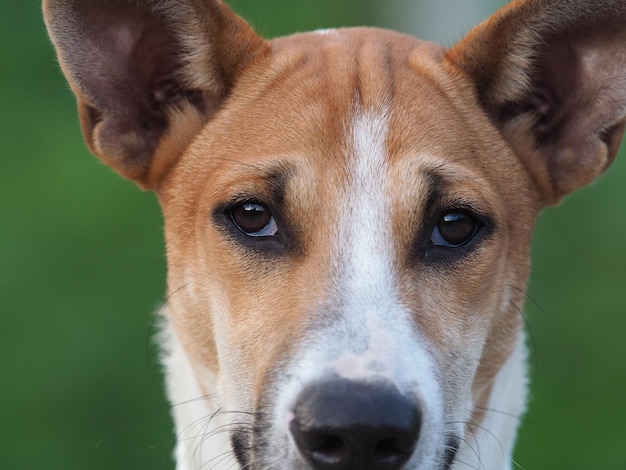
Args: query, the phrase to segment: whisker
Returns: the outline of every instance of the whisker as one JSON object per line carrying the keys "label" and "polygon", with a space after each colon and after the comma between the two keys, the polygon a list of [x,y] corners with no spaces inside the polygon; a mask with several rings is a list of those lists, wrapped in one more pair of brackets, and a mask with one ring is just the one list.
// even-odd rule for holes
{"label": "whisker", "polygon": [[539,366],[538,352],[537,343],[530,323],[528,318],[522,308],[519,307],[514,301],[510,300],[509,302],[515,309],[519,313],[523,320],[531,343],[533,367],[532,366],[533,373],[532,380],[535,381],[537,377]]}
{"label": "whisker", "polygon": [[[455,462],[461,463],[469,467],[473,467],[475,470],[479,470],[481,468],[485,468],[481,458],[479,449],[474,448],[470,442],[463,437],[459,437],[459,440],[465,444],[472,452],[475,456],[478,461],[478,467],[475,467],[467,462],[462,461],[457,458],[456,457]],[[471,430],[469,431],[474,433]]]}
{"label": "whisker", "polygon": [[155,333],[157,330],[156,325],[161,317],[161,312],[173,296],[180,291],[188,286],[188,284],[184,284],[171,292],[164,298],[158,307],[153,311],[149,325],[147,338],[146,339],[146,356],[148,364],[148,370],[151,376],[155,375],[152,362],[148,359],[150,356],[151,346],[154,346],[154,338],[158,335]]}
{"label": "whisker", "polygon": [[[472,435],[476,436],[476,432],[475,429],[481,430],[491,437],[497,444],[503,455],[505,455],[505,451],[501,442],[497,436],[485,426],[481,424],[471,421],[466,422],[451,422],[447,424],[465,424],[469,429]],[[517,462],[513,456],[507,455],[508,458],[513,465],[520,470],[524,470],[524,468],[521,464]],[[511,417],[518,420],[523,419],[519,416],[505,412],[500,412],[500,414]],[[476,450],[472,449],[479,460],[481,469],[485,467],[480,458],[479,454],[481,449]],[[472,448],[467,441],[463,440],[470,448]],[[488,410],[492,411],[496,412],[496,410]],[[477,408],[478,409],[484,409],[482,408]]]}
{"label": "whisker", "polygon": [[[478,410],[484,411],[512,418],[522,422],[533,422],[527,418],[524,414],[517,414],[488,407],[476,406],[475,408]],[[542,425],[537,425],[540,426]]]}
{"label": "whisker", "polygon": [[567,451],[563,453],[570,457],[572,465],[575,466],[575,462],[571,456],[576,455],[575,451],[571,449],[567,442],[563,439],[561,435],[556,432],[551,428],[535,420],[529,418],[525,415],[515,415],[515,414],[499,410],[485,407],[475,407],[478,409],[505,416],[519,420],[524,425],[529,425],[549,435],[557,441],[559,445],[563,446]]}
{"label": "whisker", "polygon": [[[218,448],[213,450],[220,452],[216,454],[211,451],[210,460],[204,461],[203,455],[204,445],[214,437],[236,431],[248,435],[252,435],[252,419],[258,414],[246,411],[226,410],[218,407],[214,412],[200,417],[194,420],[178,433],[176,437],[177,442],[193,442],[193,452],[187,456],[200,468],[223,467],[227,465],[235,468],[239,467],[234,453],[227,440],[220,439]],[[172,405],[172,408],[216,398],[211,395],[205,395]],[[215,422],[216,418],[221,416],[230,416],[235,419],[226,423]],[[227,463],[228,459],[235,459],[231,465]],[[219,447],[224,448],[221,453]],[[239,415],[242,419],[236,419]]]}
{"label": "whisker", "polygon": [[552,326],[550,317],[547,312],[535,298],[528,293],[527,289],[523,289],[514,285],[510,284],[509,283],[509,287],[523,294],[540,312],[550,327]]}
{"label": "whisker", "polygon": [[[205,462],[200,465],[199,469],[205,468],[208,466],[215,466],[219,467],[222,464],[228,459],[234,457],[234,454],[232,450],[227,450],[223,452],[214,456]],[[200,447],[200,444],[197,448],[197,451]]]}
{"label": "whisker", "polygon": [[[178,433],[178,440],[182,441],[202,438],[204,440],[220,433],[235,430],[240,430],[242,427],[251,426],[251,423],[243,421],[239,422],[234,422],[223,424],[209,431],[208,429],[215,417],[217,413],[201,417],[195,420]],[[196,434],[191,435],[190,431],[193,427],[202,425],[202,430]]]}

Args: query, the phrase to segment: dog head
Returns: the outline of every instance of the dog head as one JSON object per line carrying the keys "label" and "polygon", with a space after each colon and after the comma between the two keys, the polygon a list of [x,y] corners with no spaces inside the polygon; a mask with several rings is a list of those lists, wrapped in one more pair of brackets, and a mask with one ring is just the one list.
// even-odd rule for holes
{"label": "dog head", "polygon": [[[538,211],[598,177],[613,161],[623,134],[626,114],[626,3],[618,1],[544,0],[516,1],[492,17],[450,50],[397,33],[368,28],[322,31],[265,41],[219,0],[110,1],[48,0],[44,4],[47,24],[65,73],[78,99],[82,128],[90,149],[118,172],[157,193],[165,215],[168,264],[169,322],[189,365],[191,380],[227,415],[225,428],[239,463],[247,468],[448,468],[461,441],[469,441],[491,407],[516,414],[523,408],[524,374],[516,361],[522,361],[521,328],[532,230]],[[513,442],[514,430],[489,429],[503,444],[505,462]],[[197,440],[210,447],[213,435],[206,433]],[[516,391],[497,390],[510,382]]]}

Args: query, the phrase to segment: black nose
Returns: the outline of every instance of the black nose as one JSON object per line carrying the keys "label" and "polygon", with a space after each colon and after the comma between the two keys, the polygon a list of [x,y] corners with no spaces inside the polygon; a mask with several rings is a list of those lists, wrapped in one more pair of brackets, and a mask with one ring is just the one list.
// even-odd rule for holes
{"label": "black nose", "polygon": [[394,385],[383,382],[373,383],[336,379],[311,386],[302,391],[297,400],[294,419],[290,422],[290,430],[302,455],[316,470],[362,469],[367,470],[398,470],[409,460],[418,442],[421,424],[421,413],[416,402],[402,394]]}

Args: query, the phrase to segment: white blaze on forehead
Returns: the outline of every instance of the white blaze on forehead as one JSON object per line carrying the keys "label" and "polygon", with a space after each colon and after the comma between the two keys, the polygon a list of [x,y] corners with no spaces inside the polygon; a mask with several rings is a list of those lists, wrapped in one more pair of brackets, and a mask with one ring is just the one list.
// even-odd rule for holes
{"label": "white blaze on forehead", "polygon": [[384,111],[378,114],[368,113],[357,113],[353,122],[352,139],[353,166],[351,174],[351,183],[345,196],[345,213],[341,219],[346,224],[341,227],[339,239],[345,243],[338,247],[337,258],[343,265],[348,301],[365,302],[387,299],[394,288],[392,268],[393,262],[393,248],[391,229],[391,207],[386,144],[389,123],[388,112]]}
{"label": "white blaze on forehead", "polygon": [[385,110],[378,113],[357,112],[353,119],[346,147],[348,154],[348,182],[336,196],[342,207],[337,219],[338,231],[332,242],[331,255],[334,265],[332,272],[334,287],[327,300],[328,310],[315,313],[322,320],[327,314],[329,321],[323,321],[305,337],[301,350],[290,362],[289,368],[284,375],[289,379],[280,385],[275,411],[276,422],[282,424],[282,434],[289,434],[288,425],[293,416],[293,408],[300,392],[310,384],[340,377],[350,380],[391,382],[403,393],[416,398],[423,407],[422,437],[412,463],[432,462],[437,451],[443,444],[443,403],[433,360],[411,319],[412,312],[403,304],[398,291],[392,224],[393,192],[400,189],[392,187],[387,150],[389,112]]}
{"label": "white blaze on forehead", "polygon": [[336,33],[336,30],[332,28],[329,28],[325,29],[318,29],[313,32],[319,35],[328,35]]}
{"label": "white blaze on forehead", "polygon": [[394,258],[391,228],[391,211],[386,144],[389,124],[388,112],[384,110],[379,113],[357,113],[354,118],[348,146],[351,155],[350,182],[344,196],[344,211],[340,216],[339,234],[333,255],[339,275],[336,296],[342,311],[341,319],[342,329],[350,334],[342,342],[339,354],[328,366],[338,375],[350,379],[365,379],[374,375],[383,376],[388,374],[390,354],[394,348],[393,339],[387,330],[388,314],[398,309],[393,270]]}
{"label": "white blaze on forehead", "polygon": [[[337,304],[341,306],[341,316],[336,334],[344,337],[330,349],[335,355],[329,359],[328,368],[339,376],[350,379],[383,378],[395,383],[401,391],[424,377],[413,377],[416,368],[423,371],[430,368],[428,356],[414,333],[409,310],[403,305],[399,295],[392,225],[392,198],[394,189],[391,185],[387,147],[389,127],[389,113],[386,109],[379,112],[358,112],[353,119],[349,148],[351,159],[350,183],[344,195],[344,211],[340,216],[340,229],[333,255],[339,275],[337,281]],[[416,354],[407,364],[407,351]]]}

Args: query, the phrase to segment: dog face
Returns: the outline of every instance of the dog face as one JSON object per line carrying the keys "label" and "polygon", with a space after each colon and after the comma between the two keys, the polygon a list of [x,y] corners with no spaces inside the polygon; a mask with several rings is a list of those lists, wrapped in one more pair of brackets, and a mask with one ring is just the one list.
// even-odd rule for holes
{"label": "dog face", "polygon": [[[182,339],[197,362],[219,370],[225,409],[256,411],[266,418],[256,425],[267,428],[285,450],[289,434],[283,427],[302,387],[339,378],[392,383],[422,405],[424,451],[419,461],[437,460],[434,449],[444,449],[446,436],[461,436],[477,399],[486,407],[490,383],[515,346],[520,325],[530,237],[537,201],[527,176],[510,181],[507,173],[525,174],[521,165],[483,115],[476,115],[470,90],[441,64],[442,49],[395,34],[364,29],[301,36],[277,41],[272,68],[260,67],[253,81],[231,97],[232,108],[226,108],[191,146],[160,190],[167,227],[171,287],[180,290],[171,296],[171,311]],[[450,93],[438,86],[435,76],[454,84]],[[349,51],[357,51],[354,66],[344,64]],[[393,56],[392,72],[384,58]]]}
{"label": "dog face", "polygon": [[[199,396],[210,396],[239,463],[252,468],[449,468],[462,440],[469,441],[490,407],[517,414],[523,409],[524,373],[511,360],[523,360],[521,329],[532,226],[540,209],[595,178],[614,158],[623,132],[626,109],[626,56],[622,51],[626,6],[611,3],[589,14],[581,2],[517,1],[450,50],[392,32],[366,28],[308,33],[265,42],[220,2],[107,2],[49,1],[45,5],[47,22],[65,70],[78,97],[83,129],[91,149],[124,175],[157,192],[165,214],[168,257],[169,322]],[[519,388],[513,395],[500,397],[499,387],[510,382]],[[210,447],[213,434],[207,431],[196,439]],[[514,436],[499,436],[507,455]]]}

